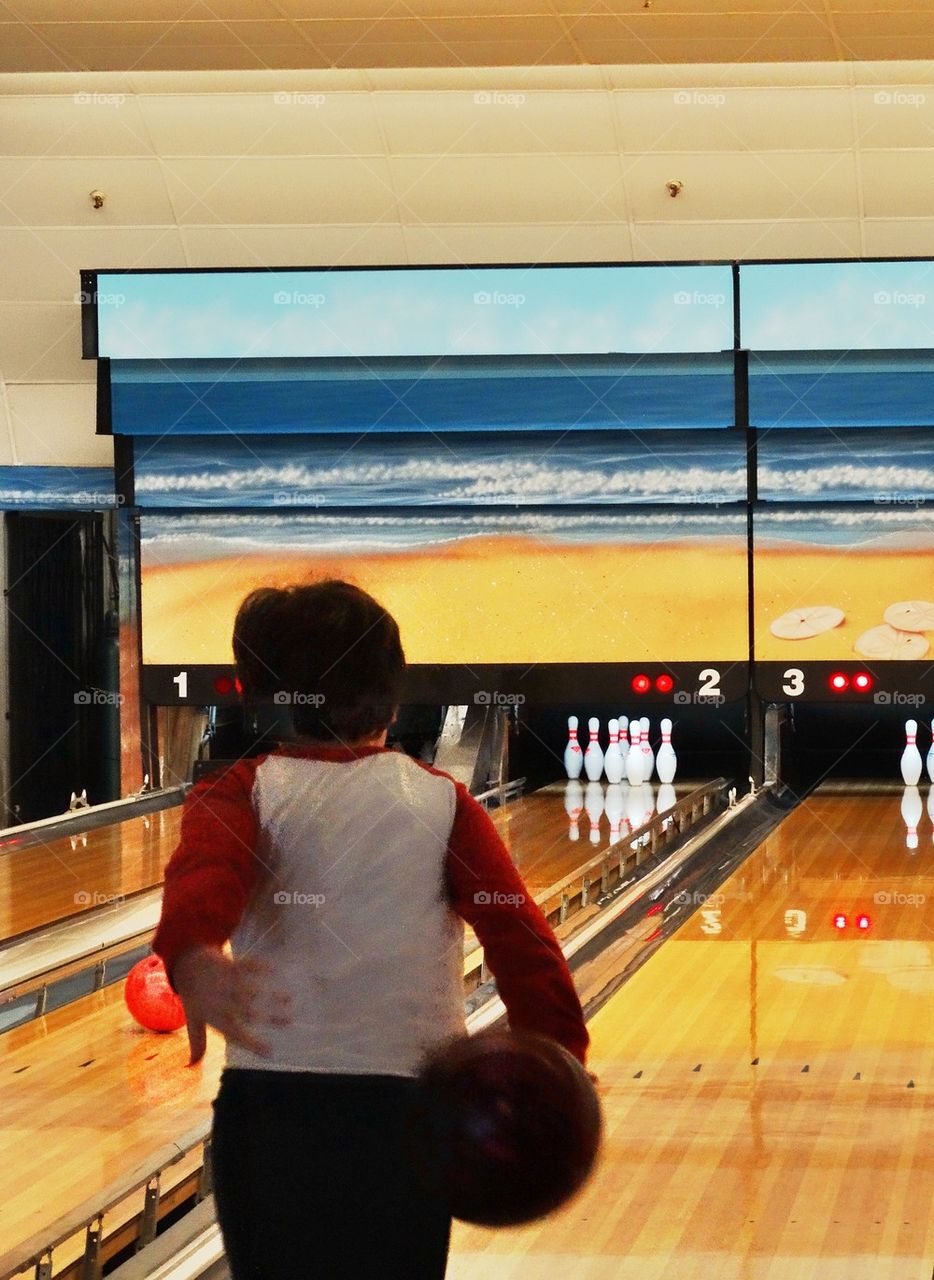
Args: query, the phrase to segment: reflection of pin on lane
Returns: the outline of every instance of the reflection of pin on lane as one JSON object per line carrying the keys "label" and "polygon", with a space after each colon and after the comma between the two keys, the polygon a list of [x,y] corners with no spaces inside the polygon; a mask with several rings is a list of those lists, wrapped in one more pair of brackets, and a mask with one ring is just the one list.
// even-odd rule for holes
{"label": "reflection of pin on lane", "polygon": [[904,790],[901,803],[901,813],[906,826],[906,847],[911,850],[918,849],[918,828],[923,810],[919,787],[908,785]]}
{"label": "reflection of pin on lane", "polygon": [[624,811],[624,800],[623,789],[621,785],[612,783],[606,788],[605,805],[605,810],[610,826],[609,841],[612,846],[619,842],[621,833],[620,829]]}
{"label": "reflection of pin on lane", "polygon": [[589,741],[584,756],[584,770],[589,781],[596,782],[601,779],[603,771],[604,755],[599,743],[599,718],[591,717],[588,722],[589,728]]}
{"label": "reflection of pin on lane", "polygon": [[587,786],[586,791],[585,808],[590,821],[590,842],[598,845],[600,841],[600,818],[604,809],[604,796],[602,784],[597,781],[590,781]]}
{"label": "reflection of pin on lane", "polygon": [[922,759],[916,743],[918,725],[916,720],[910,719],[905,723],[906,743],[901,759],[901,771],[903,780],[907,787],[916,787],[920,779],[922,767]]}
{"label": "reflection of pin on lane", "polygon": [[584,793],[582,784],[577,779],[570,779],[566,785],[565,792],[565,810],[569,819],[569,838],[573,841],[579,840],[579,819],[584,805]]}
{"label": "reflection of pin on lane", "polygon": [[[928,790],[927,807],[928,815],[934,825],[934,785]],[[932,842],[934,842],[934,830],[932,830]]]}

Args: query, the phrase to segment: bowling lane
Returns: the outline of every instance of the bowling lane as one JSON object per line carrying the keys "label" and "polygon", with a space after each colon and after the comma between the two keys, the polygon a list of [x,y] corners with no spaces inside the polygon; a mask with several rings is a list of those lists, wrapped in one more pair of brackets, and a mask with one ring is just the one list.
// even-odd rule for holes
{"label": "bowling lane", "polygon": [[[919,851],[908,850],[899,795],[880,797],[813,797],[797,809],[592,1020],[593,1066],[600,1076],[607,1121],[605,1160],[595,1180],[566,1211],[541,1224],[505,1233],[455,1226],[450,1280],[536,1280],[543,1275],[605,1280],[931,1280],[934,1257],[934,1043],[934,861],[929,823],[922,828]],[[837,914],[847,917],[846,929],[833,926]]]}
{"label": "bowling lane", "polygon": [[176,805],[82,832],[77,824],[67,835],[60,835],[18,847],[16,835],[6,835],[0,843],[0,941],[9,939],[161,884],[165,865],[177,844],[182,808]]}

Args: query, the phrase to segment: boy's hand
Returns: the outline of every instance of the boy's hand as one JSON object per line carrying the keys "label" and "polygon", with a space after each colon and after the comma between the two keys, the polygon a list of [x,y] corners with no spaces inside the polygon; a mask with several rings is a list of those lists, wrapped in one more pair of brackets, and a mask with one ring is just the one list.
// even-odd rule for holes
{"label": "boy's hand", "polygon": [[291,997],[281,992],[263,993],[264,1008],[257,1007],[257,998],[261,993],[261,980],[269,975],[269,966],[248,958],[235,960],[225,955],[220,947],[195,947],[183,953],[173,967],[172,978],[185,1009],[190,1049],[190,1067],[203,1059],[206,1048],[206,1026],[210,1025],[223,1034],[227,1040],[266,1058],[271,1051],[267,1043],[253,1033],[255,1024],[288,1025]]}

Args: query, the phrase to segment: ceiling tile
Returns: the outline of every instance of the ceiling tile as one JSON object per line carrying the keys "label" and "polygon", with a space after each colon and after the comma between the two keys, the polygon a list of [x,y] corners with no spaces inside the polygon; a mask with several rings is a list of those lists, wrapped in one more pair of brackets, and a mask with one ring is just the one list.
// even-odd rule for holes
{"label": "ceiling tile", "polygon": [[272,267],[359,265],[390,265],[406,262],[406,248],[399,223],[286,227],[279,226],[185,227],[182,234],[191,266],[219,266]]}
{"label": "ceiling tile", "polygon": [[311,76],[302,90],[287,89],[247,95],[146,95],[140,99],[140,108],[159,153],[166,156],[217,155],[357,155],[382,153],[383,143],[370,94],[328,93]]}
{"label": "ceiling tile", "polygon": [[20,465],[55,466],[113,466],[113,442],[111,436],[96,436],[96,390],[93,384],[74,385],[7,385],[7,395],[17,461]]}
{"label": "ceiling tile", "polygon": [[79,303],[61,305],[30,303],[0,303],[0,377],[11,383],[74,382],[94,381],[96,367],[93,361],[83,361],[81,357],[81,315]]}
{"label": "ceiling tile", "polygon": [[17,228],[0,226],[0,260],[5,266],[0,275],[0,300],[17,301],[25,300],[75,302],[80,290],[81,269],[173,267],[186,265],[180,237],[175,227],[65,228]]}
{"label": "ceiling tile", "polygon": [[406,225],[404,230],[410,261],[417,263],[438,264],[536,262],[582,262],[627,261],[631,256],[629,228],[625,223],[594,223],[577,222],[569,224],[489,224],[484,225],[430,224]]}
{"label": "ceiling tile", "polygon": [[512,86],[506,77],[501,89],[440,93],[374,94],[374,103],[390,151],[396,155],[522,153],[581,152],[616,152],[617,146],[607,93],[528,92]]}
{"label": "ceiling tile", "polygon": [[[35,226],[61,225],[74,226],[103,226],[159,224],[173,220],[158,161],[151,158],[121,157],[58,158],[26,160],[0,158],[0,224]],[[107,197],[101,210],[93,210],[89,194],[93,188],[99,190]]]}
{"label": "ceiling tile", "polygon": [[633,228],[634,257],[642,261],[717,260],[796,257],[809,258],[857,256],[861,253],[859,223],[854,219],[781,222],[768,220],[757,222],[638,223]]}
{"label": "ceiling tile", "polygon": [[[861,159],[864,211],[866,218],[930,218],[934,203],[934,148],[926,151],[863,152]],[[934,252],[933,244],[927,252]]]}
{"label": "ceiling tile", "polygon": [[396,158],[391,162],[402,222],[421,220],[431,223],[458,222],[548,222],[561,221],[616,222],[626,217],[618,163],[615,157],[568,155],[543,157],[519,156]]}
{"label": "ceiling tile", "polygon": [[136,99],[130,94],[89,88],[71,94],[37,97],[0,97],[0,121],[3,133],[3,148],[6,155],[46,156],[152,155],[152,147]]}
{"label": "ceiling tile", "polygon": [[301,160],[273,158],[165,159],[164,166],[167,183],[179,223],[300,224],[366,222],[395,217],[395,202],[387,161],[383,158],[314,157]]}

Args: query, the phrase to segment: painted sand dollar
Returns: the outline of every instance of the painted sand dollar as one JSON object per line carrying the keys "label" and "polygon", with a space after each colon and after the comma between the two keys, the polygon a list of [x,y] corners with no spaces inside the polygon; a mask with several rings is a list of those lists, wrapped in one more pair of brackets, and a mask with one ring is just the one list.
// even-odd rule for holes
{"label": "painted sand dollar", "polygon": [[863,633],[857,640],[854,646],[855,651],[862,657],[876,659],[910,660],[923,658],[927,654],[929,647],[928,641],[920,634],[896,629],[886,622]]}
{"label": "painted sand dollar", "polygon": [[844,620],[844,613],[839,609],[829,606],[811,606],[791,610],[772,622],[770,626],[770,632],[778,638],[794,640],[810,638],[835,628]]}
{"label": "painted sand dollar", "polygon": [[883,615],[884,621],[894,628],[908,632],[934,631],[934,603],[928,601],[912,600],[894,603],[887,608]]}

